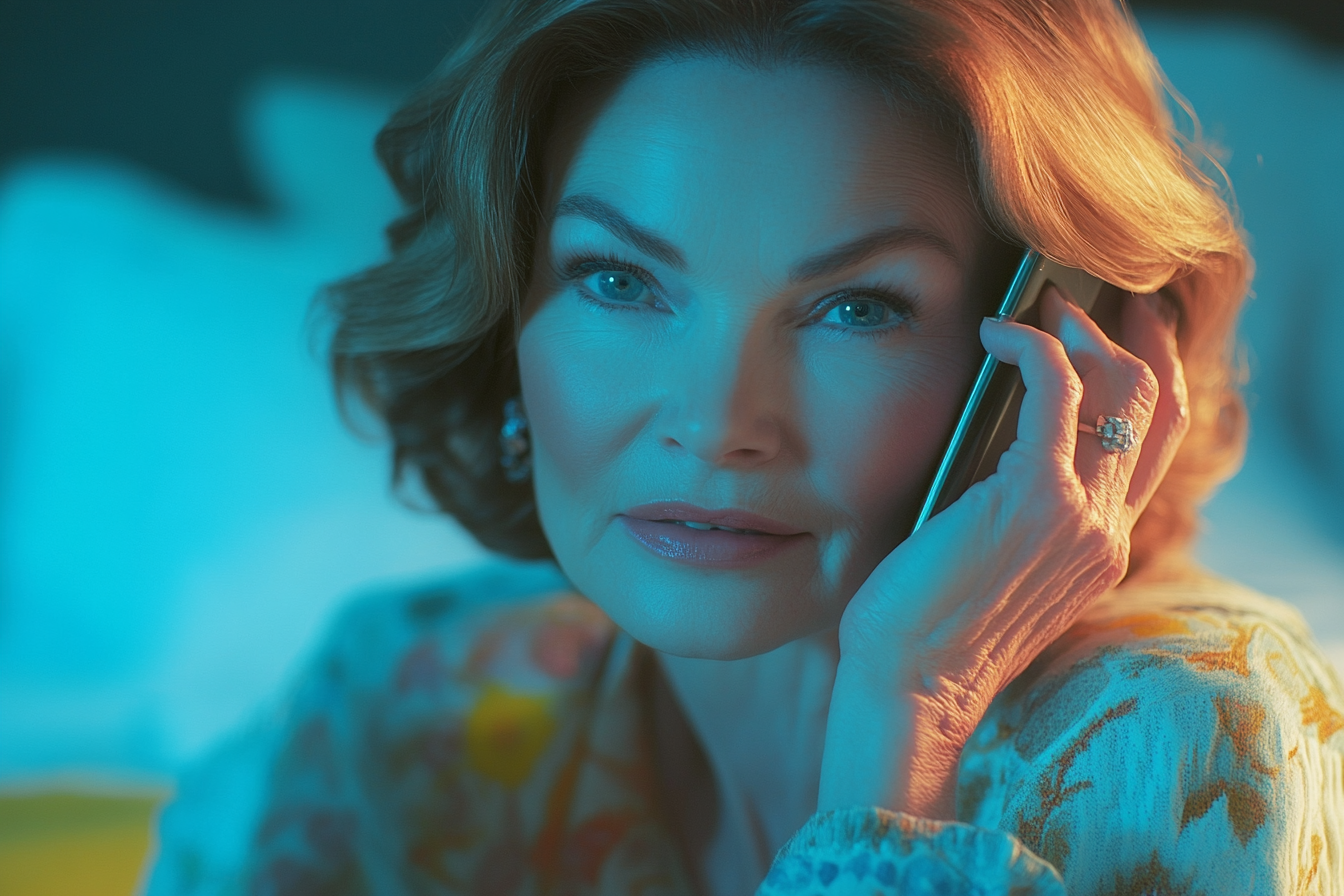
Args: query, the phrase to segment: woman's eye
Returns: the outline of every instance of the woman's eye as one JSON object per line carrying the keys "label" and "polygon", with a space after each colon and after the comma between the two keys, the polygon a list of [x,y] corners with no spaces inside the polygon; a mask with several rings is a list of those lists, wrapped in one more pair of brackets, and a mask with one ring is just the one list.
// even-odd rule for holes
{"label": "woman's eye", "polygon": [[594,276],[595,286],[597,294],[607,300],[622,304],[631,304],[638,301],[648,290],[646,284],[630,271],[617,269],[599,269]]}
{"label": "woman's eye", "polygon": [[556,266],[560,281],[575,283],[580,298],[588,305],[603,310],[631,310],[649,306],[654,293],[652,278],[636,266],[612,259],[591,258],[569,260]]}
{"label": "woman's eye", "polygon": [[839,326],[848,329],[861,331],[863,335],[875,335],[897,329],[911,318],[908,310],[900,307],[900,303],[859,296],[846,296],[831,305],[820,322]]}

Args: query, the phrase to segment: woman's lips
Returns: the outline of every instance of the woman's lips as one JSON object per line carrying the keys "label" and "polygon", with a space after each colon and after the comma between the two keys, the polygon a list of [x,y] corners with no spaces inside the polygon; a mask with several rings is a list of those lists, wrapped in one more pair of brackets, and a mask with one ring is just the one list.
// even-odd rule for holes
{"label": "woman's lips", "polygon": [[728,531],[696,529],[673,522],[648,520],[622,515],[618,519],[634,539],[655,554],[682,563],[720,568],[735,568],[755,565],[780,554],[801,543],[808,533],[785,535],[759,534],[740,534]]}
{"label": "woman's lips", "polygon": [[801,530],[786,523],[739,508],[730,508],[713,510],[680,501],[660,501],[631,507],[625,512],[627,516],[643,520],[660,522],[675,521],[689,521],[774,535],[787,535],[802,534]]}

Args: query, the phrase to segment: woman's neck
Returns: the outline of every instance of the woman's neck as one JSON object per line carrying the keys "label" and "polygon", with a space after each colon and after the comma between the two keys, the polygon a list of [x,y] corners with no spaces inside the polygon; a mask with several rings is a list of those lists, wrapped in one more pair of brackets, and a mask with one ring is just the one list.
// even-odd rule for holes
{"label": "woman's neck", "polygon": [[[682,838],[708,894],[752,892],[759,883],[777,850],[815,812],[827,716],[839,655],[837,633],[833,630],[804,638],[757,657],[732,661],[686,659],[658,653],[658,663],[676,707],[663,700],[659,728],[670,742],[661,760],[673,806],[673,816],[682,826],[708,822],[713,831],[681,830]],[[686,780],[707,774],[711,781]]]}

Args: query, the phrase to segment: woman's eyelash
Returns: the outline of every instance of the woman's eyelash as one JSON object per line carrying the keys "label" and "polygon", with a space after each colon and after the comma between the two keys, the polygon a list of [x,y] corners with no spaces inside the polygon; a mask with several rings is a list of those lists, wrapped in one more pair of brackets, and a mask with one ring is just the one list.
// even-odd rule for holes
{"label": "woman's eyelash", "polygon": [[[636,265],[615,258],[597,257],[580,257],[563,261],[558,267],[558,278],[564,282],[579,281],[598,271],[620,271],[636,277],[653,293],[656,280],[648,272]],[[577,283],[581,296],[587,304],[602,310],[614,311],[619,310],[632,310],[641,306],[637,304],[619,304],[603,301],[591,295],[581,283]]]}
{"label": "woman's eyelash", "polygon": [[637,265],[612,257],[590,256],[580,256],[561,260],[558,266],[562,279],[572,279],[599,270],[620,270],[639,275],[644,278],[653,279],[649,273]]}
{"label": "woman's eyelash", "polygon": [[[916,317],[914,303],[903,290],[878,287],[845,290],[827,297],[815,306],[810,317],[818,317],[847,302],[859,304],[874,301],[889,307],[901,323],[895,326],[840,328],[846,332],[869,338],[877,338],[900,329]],[[557,277],[564,282],[574,282],[600,271],[620,271],[636,277],[654,294],[656,281],[649,272],[637,265],[614,257],[583,256],[564,260],[557,267]],[[643,303],[622,304],[604,301],[591,294],[581,283],[577,283],[579,294],[585,304],[602,311],[617,311],[634,310],[644,307]]]}
{"label": "woman's eyelash", "polygon": [[894,317],[900,322],[896,325],[874,327],[842,328],[846,332],[868,338],[878,338],[905,328],[916,317],[912,301],[901,291],[884,288],[866,288],[862,289],[845,290],[826,299],[818,306],[817,313],[824,314],[835,308],[847,303],[864,304],[875,302],[885,305],[892,310]]}

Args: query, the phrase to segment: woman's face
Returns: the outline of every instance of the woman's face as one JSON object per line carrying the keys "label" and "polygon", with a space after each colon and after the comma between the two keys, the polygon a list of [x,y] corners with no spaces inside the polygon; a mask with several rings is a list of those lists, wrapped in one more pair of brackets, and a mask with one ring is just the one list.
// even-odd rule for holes
{"label": "woman's face", "polygon": [[[845,74],[803,65],[762,73],[713,57],[650,63],[618,85],[570,100],[547,149],[542,220],[518,346],[522,396],[531,427],[534,481],[541,524],[563,571],[577,588],[640,641],[675,655],[728,659],[754,655],[838,623],[849,598],[907,531],[979,358],[978,321],[991,301],[1000,247],[982,227],[950,140],[912,112],[897,113],[872,86]],[[759,514],[793,535],[744,535],[634,518],[671,519],[677,508],[643,508],[668,502]],[[760,520],[728,519],[724,525],[760,530]]]}

